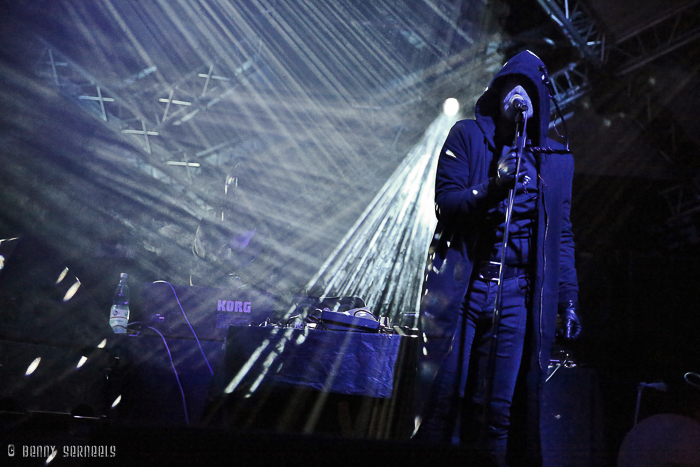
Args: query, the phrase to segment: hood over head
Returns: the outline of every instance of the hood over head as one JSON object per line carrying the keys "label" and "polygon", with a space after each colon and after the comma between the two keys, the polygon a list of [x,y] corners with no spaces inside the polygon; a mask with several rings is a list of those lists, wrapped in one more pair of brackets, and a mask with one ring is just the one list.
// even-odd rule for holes
{"label": "hood over head", "polygon": [[475,108],[476,121],[491,146],[495,148],[494,139],[496,125],[500,117],[499,100],[500,88],[506,77],[514,75],[522,79],[522,84],[528,92],[533,104],[534,115],[529,120],[527,124],[527,136],[535,146],[545,145],[549,129],[550,111],[550,95],[548,85],[549,79],[545,65],[539,57],[528,50],[516,55],[504,64],[500,71],[496,74],[487,88],[477,102]]}

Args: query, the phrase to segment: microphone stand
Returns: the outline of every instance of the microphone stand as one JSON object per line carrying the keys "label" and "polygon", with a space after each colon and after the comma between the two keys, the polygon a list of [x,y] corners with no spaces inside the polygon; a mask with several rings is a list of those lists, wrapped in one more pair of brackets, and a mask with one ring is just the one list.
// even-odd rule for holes
{"label": "microphone stand", "polygon": [[[516,125],[515,138],[517,154],[514,186],[509,190],[508,203],[506,208],[504,229],[498,280],[498,286],[492,320],[492,334],[487,364],[487,369],[484,384],[484,402],[480,437],[481,441],[485,441],[490,417],[494,375],[501,317],[504,267],[509,237],[509,230],[513,211],[515,194],[521,163],[522,154],[525,146],[527,119],[526,113],[527,109],[523,109],[519,114],[520,119],[516,118]],[[522,122],[522,132],[519,132],[520,122]]]}

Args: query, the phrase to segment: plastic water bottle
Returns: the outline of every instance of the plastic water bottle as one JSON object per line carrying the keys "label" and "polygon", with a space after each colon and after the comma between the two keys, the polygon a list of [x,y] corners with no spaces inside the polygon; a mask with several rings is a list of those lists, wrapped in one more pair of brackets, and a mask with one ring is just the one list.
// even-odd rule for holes
{"label": "plastic water bottle", "polygon": [[109,323],[115,333],[126,333],[126,327],[128,323],[129,315],[129,290],[126,282],[128,275],[125,273],[121,273],[120,279],[120,283],[115,292],[113,302],[110,313]]}

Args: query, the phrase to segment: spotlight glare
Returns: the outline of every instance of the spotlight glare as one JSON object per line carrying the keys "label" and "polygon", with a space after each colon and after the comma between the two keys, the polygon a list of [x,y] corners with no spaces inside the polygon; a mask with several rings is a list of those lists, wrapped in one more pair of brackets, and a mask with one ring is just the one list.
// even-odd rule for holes
{"label": "spotlight glare", "polygon": [[37,358],[33,360],[31,364],[28,367],[25,373],[25,376],[31,375],[36,369],[41,361],[41,357],[37,357]]}
{"label": "spotlight glare", "polygon": [[460,105],[458,100],[454,98],[449,98],[444,101],[443,108],[444,113],[448,116],[455,116],[458,112],[460,108]]}
{"label": "spotlight glare", "polygon": [[64,302],[68,301],[75,295],[79,288],[81,284],[79,280],[76,277],[76,282],[69,288],[65,295],[63,299]]}
{"label": "spotlight glare", "polygon": [[47,465],[51,462],[53,461],[53,460],[56,456],[58,451],[54,448],[51,453],[47,458],[45,462],[45,465]]}
{"label": "spotlight glare", "polygon": [[56,284],[59,284],[66,276],[69,270],[67,267],[61,272],[56,282]]}

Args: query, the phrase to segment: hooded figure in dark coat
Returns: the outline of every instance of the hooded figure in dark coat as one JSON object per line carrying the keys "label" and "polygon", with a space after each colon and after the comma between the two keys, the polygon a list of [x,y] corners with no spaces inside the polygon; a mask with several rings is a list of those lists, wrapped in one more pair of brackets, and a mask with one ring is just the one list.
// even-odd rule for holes
{"label": "hooded figure in dark coat", "polygon": [[[421,306],[420,323],[422,342],[419,358],[417,397],[416,438],[472,445],[495,465],[505,465],[507,451],[509,465],[542,465],[539,425],[541,398],[559,313],[563,338],[573,339],[581,332],[577,312],[578,291],[570,217],[573,158],[566,147],[548,138],[551,87],[544,63],[529,50],[515,56],[502,67],[475,106],[475,120],[461,120],[452,127],[439,156],[436,180],[435,206],[438,224],[430,247]],[[487,362],[493,336],[492,317],[502,267],[500,322],[493,369],[490,375]],[[515,195],[507,248],[503,252],[503,238],[509,190],[515,188]],[[517,171],[516,129],[523,134],[524,151]],[[521,100],[528,109],[515,108]],[[491,391],[483,382],[490,377]]]}

